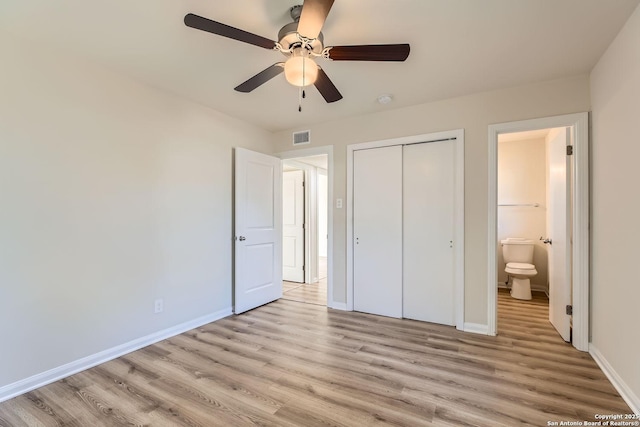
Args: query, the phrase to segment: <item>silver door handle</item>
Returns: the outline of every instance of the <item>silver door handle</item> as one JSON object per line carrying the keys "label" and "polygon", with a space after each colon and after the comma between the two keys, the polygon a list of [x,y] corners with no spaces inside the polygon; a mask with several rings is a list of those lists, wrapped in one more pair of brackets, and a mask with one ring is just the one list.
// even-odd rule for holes
{"label": "silver door handle", "polygon": [[552,239],[548,238],[546,238],[540,237],[540,239],[544,244],[548,244],[551,245],[552,243]]}
{"label": "silver door handle", "polygon": [[245,241],[246,239],[246,237],[242,236],[240,236],[239,239],[241,241]]}

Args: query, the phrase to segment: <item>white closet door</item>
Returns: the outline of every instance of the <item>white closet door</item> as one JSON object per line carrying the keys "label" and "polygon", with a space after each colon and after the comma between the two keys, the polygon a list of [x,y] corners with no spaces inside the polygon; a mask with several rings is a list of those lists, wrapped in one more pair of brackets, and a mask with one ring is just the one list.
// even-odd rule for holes
{"label": "white closet door", "polygon": [[453,247],[454,225],[455,162],[454,140],[410,145],[404,147],[403,217],[404,221],[403,246],[403,269],[404,275],[403,298],[403,317],[413,319],[449,325],[455,325],[454,300],[454,251]]}
{"label": "white closet door", "polygon": [[402,314],[402,146],[388,147],[355,151],[353,159],[354,194],[353,205],[354,255],[354,309],[358,311],[400,318]]}

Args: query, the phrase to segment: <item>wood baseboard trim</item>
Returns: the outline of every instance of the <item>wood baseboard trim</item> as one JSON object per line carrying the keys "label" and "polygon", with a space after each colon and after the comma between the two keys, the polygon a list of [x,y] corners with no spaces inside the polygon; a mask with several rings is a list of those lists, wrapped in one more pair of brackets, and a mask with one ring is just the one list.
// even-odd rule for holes
{"label": "wood baseboard trim", "polygon": [[232,314],[232,309],[230,307],[211,314],[197,318],[192,320],[148,335],[74,361],[4,386],[0,388],[0,402],[4,401],[85,370],[147,346],[209,323],[219,320]]}
{"label": "wood baseboard trim", "polygon": [[591,343],[589,345],[589,352],[590,354],[624,400],[629,406],[632,413],[640,414],[640,399],[623,380],[597,348]]}
{"label": "wood baseboard trim", "polygon": [[488,325],[482,324],[464,322],[464,332],[474,333],[484,335],[488,335]]}

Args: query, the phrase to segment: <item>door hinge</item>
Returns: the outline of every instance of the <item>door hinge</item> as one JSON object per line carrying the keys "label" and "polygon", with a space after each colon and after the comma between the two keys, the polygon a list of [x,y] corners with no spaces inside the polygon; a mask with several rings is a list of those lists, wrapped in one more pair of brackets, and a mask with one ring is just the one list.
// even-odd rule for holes
{"label": "door hinge", "polygon": [[573,147],[572,145],[568,145],[567,144],[566,149],[567,156],[569,156],[573,155]]}
{"label": "door hinge", "polygon": [[572,305],[566,305],[566,314],[568,315],[572,315],[573,313],[573,309]]}

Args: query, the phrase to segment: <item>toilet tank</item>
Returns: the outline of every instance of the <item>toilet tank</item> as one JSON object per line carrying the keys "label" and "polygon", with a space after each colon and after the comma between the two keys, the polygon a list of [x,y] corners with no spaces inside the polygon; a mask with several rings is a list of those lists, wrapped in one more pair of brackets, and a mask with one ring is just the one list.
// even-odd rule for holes
{"label": "toilet tank", "polygon": [[527,263],[531,264],[533,261],[534,245],[534,241],[522,238],[508,238],[501,241],[504,261],[507,263],[514,262]]}

